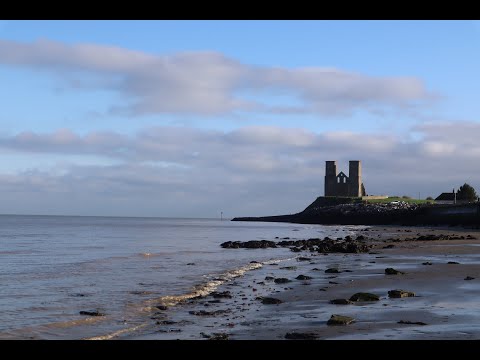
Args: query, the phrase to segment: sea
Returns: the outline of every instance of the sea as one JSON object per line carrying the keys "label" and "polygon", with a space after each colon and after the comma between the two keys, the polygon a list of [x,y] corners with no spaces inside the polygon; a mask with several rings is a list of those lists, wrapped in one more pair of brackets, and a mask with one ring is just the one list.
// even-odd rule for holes
{"label": "sea", "polygon": [[[0,311],[2,318],[0,325],[0,339],[122,339],[137,338],[149,330],[152,312],[155,306],[180,307],[184,301],[213,292],[221,285],[232,281],[265,264],[290,260],[295,255],[286,248],[254,249],[223,249],[219,244],[228,241],[299,239],[336,237],[340,228],[343,236],[355,233],[355,227],[256,222],[234,222],[222,219],[62,216],[0,215]],[[81,311],[101,313],[105,316],[81,315]]]}

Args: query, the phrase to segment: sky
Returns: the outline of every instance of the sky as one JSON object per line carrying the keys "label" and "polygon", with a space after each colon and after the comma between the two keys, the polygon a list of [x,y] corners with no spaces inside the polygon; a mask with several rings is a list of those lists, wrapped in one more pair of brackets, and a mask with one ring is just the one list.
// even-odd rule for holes
{"label": "sky", "polygon": [[216,218],[223,212],[224,217],[288,214],[301,211],[324,192],[325,160],[337,160],[338,171],[348,171],[348,160],[362,160],[365,189],[369,195],[405,195],[417,198],[434,197],[467,183],[480,191],[480,116],[480,79],[480,21],[150,21],[0,21],[0,214],[15,214],[191,217]]}

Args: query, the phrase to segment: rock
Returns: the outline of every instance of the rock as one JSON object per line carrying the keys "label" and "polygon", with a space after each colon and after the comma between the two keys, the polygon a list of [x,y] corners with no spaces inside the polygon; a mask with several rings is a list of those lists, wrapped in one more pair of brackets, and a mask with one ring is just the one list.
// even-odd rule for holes
{"label": "rock", "polygon": [[296,340],[313,340],[318,338],[318,335],[317,335],[313,333],[298,333],[292,332],[294,333],[288,333],[285,335],[285,339]]}
{"label": "rock", "polygon": [[335,300],[330,300],[330,304],[343,305],[348,305],[353,303],[349,300],[345,299],[333,299]]}
{"label": "rock", "polygon": [[415,293],[407,291],[401,290],[390,290],[392,291],[388,291],[388,296],[391,298],[399,298],[410,297],[414,297],[415,295]]}
{"label": "rock", "polygon": [[212,336],[209,337],[209,340],[229,340],[229,334],[223,333],[213,333]]}
{"label": "rock", "polygon": [[295,266],[288,266],[286,267],[281,267],[278,269],[291,270],[297,270],[297,267]]}
{"label": "rock", "polygon": [[334,268],[330,268],[326,270],[325,269],[325,273],[340,273],[340,271],[338,269]]}
{"label": "rock", "polygon": [[195,265],[195,263],[188,263],[185,265],[191,265],[189,266],[194,265]]}
{"label": "rock", "polygon": [[79,313],[80,315],[93,316],[105,316],[105,314],[100,312],[97,310],[93,311],[80,311]]}
{"label": "rock", "polygon": [[317,268],[313,268],[312,271],[321,271],[321,270]]}
{"label": "rock", "polygon": [[405,274],[405,273],[392,268],[386,268],[385,270],[385,274],[388,275],[394,275]]}
{"label": "rock", "polygon": [[159,305],[157,306],[156,307],[156,308],[163,311],[168,310],[168,307],[163,305]]}
{"label": "rock", "polygon": [[426,323],[422,322],[417,322],[409,321],[402,320],[398,321],[398,324],[404,324],[421,325],[427,325]]}
{"label": "rock", "polygon": [[454,261],[450,261],[446,264],[459,264],[459,263]]}
{"label": "rock", "polygon": [[251,264],[257,264],[261,262],[255,261],[250,261]]}
{"label": "rock", "polygon": [[296,247],[292,247],[289,249],[293,252],[299,252],[302,250],[300,248]]}
{"label": "rock", "polygon": [[422,265],[432,265],[432,263],[430,262],[423,262]]}
{"label": "rock", "polygon": [[[357,242],[358,241],[361,240],[365,240],[365,237],[362,235],[360,235],[356,237]],[[367,231],[368,231],[368,229],[364,230]]]}
{"label": "rock", "polygon": [[298,256],[297,261],[310,261],[311,259],[312,258],[304,257],[299,257]]}
{"label": "rock", "polygon": [[263,305],[264,304],[279,304],[283,302],[279,299],[269,297],[265,297],[261,299]]}
{"label": "rock", "polygon": [[390,249],[395,247],[395,245],[391,244],[389,245],[387,245],[381,248],[385,249]]}
{"label": "rock", "polygon": [[199,316],[215,316],[217,315],[231,312],[231,310],[218,310],[210,312],[202,310],[198,311],[189,311],[189,314]]}
{"label": "rock", "polygon": [[335,314],[333,314],[329,320],[328,319],[327,325],[347,325],[352,323],[356,320],[354,318],[346,316]]}
{"label": "rock", "polygon": [[338,282],[330,281],[329,280],[329,284],[340,284]]}
{"label": "rock", "polygon": [[281,284],[290,282],[292,281],[286,278],[278,278],[273,281],[277,284]]}
{"label": "rock", "polygon": [[172,325],[177,323],[174,321],[169,320],[165,320],[163,321],[157,321],[156,324],[159,325]]}
{"label": "rock", "polygon": [[319,291],[327,291],[327,288],[320,288]]}
{"label": "rock", "polygon": [[468,276],[465,278],[463,279],[465,280],[473,280],[476,278]]}
{"label": "rock", "polygon": [[223,248],[274,248],[278,247],[274,241],[262,240],[252,240],[247,242],[233,241],[235,242],[229,241],[225,242],[220,245]]}
{"label": "rock", "polygon": [[312,277],[304,275],[300,275],[295,278],[298,280],[311,280],[312,278]]}
{"label": "rock", "polygon": [[226,298],[232,298],[230,291],[225,291],[223,292],[212,292],[211,294],[215,299]]}
{"label": "rock", "polygon": [[266,276],[264,280],[269,281],[276,279],[275,278],[270,276]]}
{"label": "rock", "polygon": [[351,296],[349,300],[352,301],[356,302],[357,301],[380,301],[379,296],[371,293],[365,293],[361,292],[359,293],[355,293],[355,294]]}

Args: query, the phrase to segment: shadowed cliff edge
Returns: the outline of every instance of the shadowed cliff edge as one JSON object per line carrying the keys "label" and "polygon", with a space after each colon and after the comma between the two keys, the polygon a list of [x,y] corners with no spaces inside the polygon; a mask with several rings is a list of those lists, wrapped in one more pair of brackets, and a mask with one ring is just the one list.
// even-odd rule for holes
{"label": "shadowed cliff edge", "polygon": [[301,212],[295,214],[257,217],[236,217],[231,221],[247,221],[280,222],[311,224],[367,225],[475,225],[480,225],[480,203],[448,205],[397,203],[365,203],[356,198],[326,197],[319,197]]}

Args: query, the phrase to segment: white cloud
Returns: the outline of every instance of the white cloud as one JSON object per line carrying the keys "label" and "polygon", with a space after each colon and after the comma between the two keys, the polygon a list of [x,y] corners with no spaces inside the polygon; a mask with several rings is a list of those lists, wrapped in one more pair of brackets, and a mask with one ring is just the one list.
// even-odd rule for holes
{"label": "white cloud", "polygon": [[[48,40],[39,40],[28,44],[0,39],[0,64],[45,70],[61,77],[72,88],[100,88],[118,92],[124,101],[121,105],[111,104],[111,112],[133,115],[159,113],[190,113],[207,115],[227,113],[233,111],[266,111],[276,113],[294,113],[347,114],[357,110],[380,111],[386,107],[403,108],[423,102],[432,97],[420,79],[409,77],[376,77],[330,68],[313,67],[292,69],[277,67],[266,67],[244,64],[216,52],[187,52],[170,55],[149,54],[117,47],[91,44],[69,45]],[[270,105],[261,98],[266,92],[270,96],[280,95],[291,97],[298,105]],[[249,94],[248,99],[240,94]]]}

